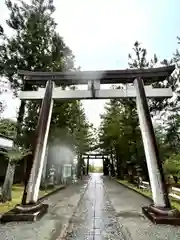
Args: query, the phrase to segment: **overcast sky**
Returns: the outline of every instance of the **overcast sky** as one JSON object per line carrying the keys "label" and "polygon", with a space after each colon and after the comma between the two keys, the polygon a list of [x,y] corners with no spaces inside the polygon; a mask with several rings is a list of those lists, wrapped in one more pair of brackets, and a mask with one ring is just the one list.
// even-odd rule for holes
{"label": "overcast sky", "polygon": [[[128,58],[128,53],[130,53],[134,43],[137,39],[147,48],[150,58],[155,52],[161,59],[170,58],[177,47],[177,42],[176,38],[180,33],[179,22],[180,24],[180,13],[179,15],[180,4],[180,0],[150,0],[152,1],[137,0],[55,0],[56,11],[55,18],[58,25],[58,30],[60,34],[64,39],[66,43],[72,50],[76,58],[76,62],[83,70],[120,69],[127,68]],[[85,110],[89,120],[97,126],[99,125],[99,115],[103,110],[105,101],[99,100],[94,101],[84,101]],[[7,105],[4,116],[7,117],[15,118],[19,101],[18,99],[13,99],[10,93],[2,96]],[[0,7],[1,11],[0,18],[0,22],[4,27],[5,21],[9,16],[3,0],[0,0]],[[8,30],[5,26],[7,32]]]}

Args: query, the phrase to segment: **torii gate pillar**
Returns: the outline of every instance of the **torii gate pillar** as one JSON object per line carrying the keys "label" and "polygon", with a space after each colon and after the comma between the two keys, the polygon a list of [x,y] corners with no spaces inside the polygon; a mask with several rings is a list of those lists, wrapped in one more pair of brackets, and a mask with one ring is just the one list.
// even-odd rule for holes
{"label": "torii gate pillar", "polygon": [[177,219],[179,223],[179,218],[175,218],[176,214],[180,213],[176,210],[172,210],[170,205],[170,201],[169,201],[167,188],[165,183],[164,176],[160,159],[154,131],[153,127],[146,97],[144,87],[143,80],[140,78],[134,80],[134,85],[136,89],[136,98],[137,110],[139,118],[140,126],[144,147],[149,175],[152,192],[153,200],[153,204],[147,207],[143,207],[143,213],[151,220],[156,223],[168,223],[172,224]]}
{"label": "torii gate pillar", "polygon": [[52,91],[53,93],[53,83],[51,80],[47,82],[46,87],[45,94],[42,103],[36,131],[36,146],[33,152],[33,163],[31,171],[27,188],[27,198],[23,201],[27,200],[25,205],[18,205],[13,209],[9,212],[5,213],[1,218],[1,222],[18,221],[34,221],[39,218],[46,213],[48,208],[48,204],[42,204],[38,199],[39,190],[42,173],[48,138],[50,125],[53,106]]}

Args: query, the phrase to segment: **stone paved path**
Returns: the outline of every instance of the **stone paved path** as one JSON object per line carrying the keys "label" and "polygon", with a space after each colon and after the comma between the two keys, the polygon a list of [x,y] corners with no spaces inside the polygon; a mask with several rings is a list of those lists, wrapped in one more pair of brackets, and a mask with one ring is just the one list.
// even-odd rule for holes
{"label": "stone paved path", "polygon": [[151,202],[150,200],[135,192],[129,189],[118,183],[114,180],[108,180],[107,178],[103,178],[105,187],[109,197],[116,212],[116,216],[118,219],[120,224],[129,236],[128,240],[130,239],[137,240],[180,240],[180,226],[159,225],[155,225],[150,222],[142,213],[142,206],[148,206]]}
{"label": "stone paved path", "polygon": [[116,217],[116,214],[111,204],[107,194],[104,187],[103,181],[100,174],[93,173],[91,179],[87,189],[83,197],[79,203],[78,207],[71,220],[71,223],[68,230],[68,233],[65,239],[68,240],[101,240],[111,239],[118,240],[124,240],[126,239]]}
{"label": "stone paved path", "polygon": [[37,222],[27,222],[29,223],[23,222],[15,223],[15,222],[4,224],[6,225],[0,224],[0,240],[54,240],[58,239],[65,226],[67,228],[68,225],[73,213],[75,210],[79,201],[85,190],[87,185],[88,179],[84,178],[85,179],[77,183],[73,184],[53,195],[44,200],[44,202],[49,204],[49,208],[48,213]]}
{"label": "stone paved path", "polygon": [[[45,200],[49,205],[49,211],[41,220],[33,223],[9,223],[5,225],[0,224],[0,240],[59,240],[64,226],[68,226],[67,233],[65,240],[105,240],[109,239],[118,240],[180,240],[180,227],[161,225],[155,225],[145,218],[142,213],[141,207],[145,205],[149,205],[150,201],[142,196],[124,187],[113,180],[103,177],[99,174],[92,174],[91,180],[83,180],[75,184],[69,186],[65,189]],[[68,227],[69,219],[72,219],[69,225]]]}

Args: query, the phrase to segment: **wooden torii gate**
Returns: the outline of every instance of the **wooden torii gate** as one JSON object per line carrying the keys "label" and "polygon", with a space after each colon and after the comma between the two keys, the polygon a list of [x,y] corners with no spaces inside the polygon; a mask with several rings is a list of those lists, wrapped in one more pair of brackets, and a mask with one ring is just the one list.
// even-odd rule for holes
{"label": "wooden torii gate", "polygon": [[[33,213],[36,217],[44,212],[48,209],[38,202],[38,197],[39,189],[43,166],[45,152],[49,130],[53,106],[54,101],[78,99],[108,99],[131,98],[135,98],[145,152],[151,187],[152,189],[153,205],[143,207],[143,211],[146,216],[154,222],[159,223],[180,224],[179,212],[176,210],[172,210],[168,196],[168,194],[164,179],[161,162],[159,156],[154,132],[149,110],[147,102],[147,98],[163,98],[172,97],[172,88],[154,88],[150,85],[144,87],[144,84],[150,84],[154,82],[159,82],[164,80],[171,75],[175,68],[174,66],[145,69],[137,69],[115,70],[107,71],[53,72],[34,72],[22,71],[18,73],[24,76],[25,85],[38,85],[40,86],[45,85],[46,87],[37,91],[22,91],[19,96],[22,101],[29,100],[33,101],[42,100],[41,110],[39,116],[37,131],[36,147],[34,151],[34,158],[28,185],[26,204],[16,207],[15,211],[15,215],[17,215],[17,211]],[[128,83],[134,84],[131,86],[127,86],[122,89],[113,89],[103,90],[100,88],[102,84],[126,84]],[[88,90],[62,90],[62,88],[56,86],[63,85],[67,86],[74,85],[78,85],[81,84],[88,84]],[[6,216],[2,219],[6,222]]]}
{"label": "wooden torii gate", "polygon": [[100,157],[103,161],[104,164],[104,159],[107,158],[108,158],[109,154],[107,153],[85,153],[87,154],[83,154],[82,157],[83,159],[87,159],[86,172],[87,176],[89,172],[89,160],[92,159],[100,159]]}

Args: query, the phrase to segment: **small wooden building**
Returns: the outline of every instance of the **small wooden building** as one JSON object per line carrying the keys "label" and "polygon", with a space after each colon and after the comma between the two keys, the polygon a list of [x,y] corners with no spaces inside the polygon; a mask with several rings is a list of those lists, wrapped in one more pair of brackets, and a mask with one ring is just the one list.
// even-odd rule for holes
{"label": "small wooden building", "polygon": [[8,162],[3,153],[4,152],[5,152],[9,149],[13,147],[13,139],[12,139],[1,134],[0,135],[0,181],[1,185],[3,183],[6,172],[7,167],[8,163]]}

